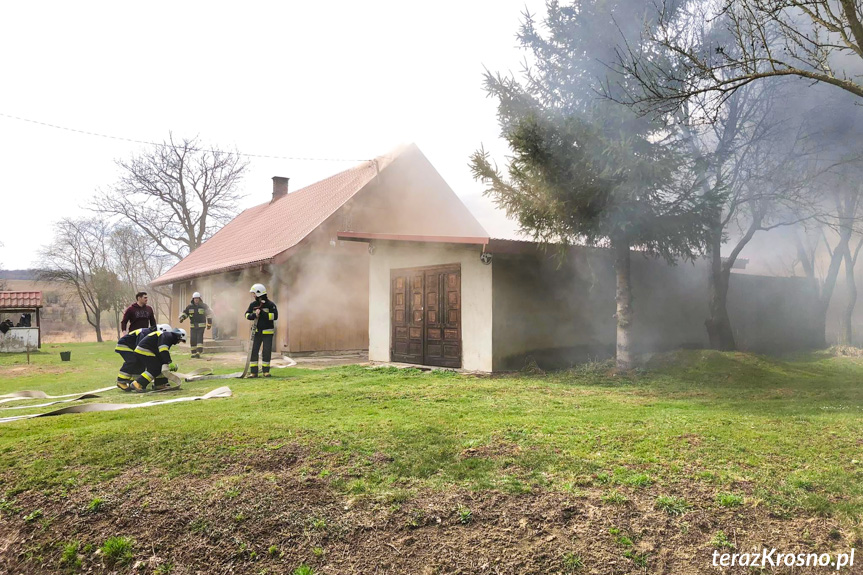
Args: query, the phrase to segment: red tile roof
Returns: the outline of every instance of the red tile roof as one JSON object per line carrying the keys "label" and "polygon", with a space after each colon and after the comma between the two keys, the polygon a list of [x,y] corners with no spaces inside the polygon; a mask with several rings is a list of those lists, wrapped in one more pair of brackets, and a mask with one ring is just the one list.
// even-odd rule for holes
{"label": "red tile roof", "polygon": [[197,249],[152,283],[155,285],[164,285],[200,276],[225,272],[271,262],[275,256],[295,246],[365,186],[393,158],[385,157],[373,162],[367,162],[289,194],[275,201],[249,208],[235,218]]}
{"label": "red tile roof", "polygon": [[42,291],[0,291],[0,309],[15,309],[38,308],[42,307]]}

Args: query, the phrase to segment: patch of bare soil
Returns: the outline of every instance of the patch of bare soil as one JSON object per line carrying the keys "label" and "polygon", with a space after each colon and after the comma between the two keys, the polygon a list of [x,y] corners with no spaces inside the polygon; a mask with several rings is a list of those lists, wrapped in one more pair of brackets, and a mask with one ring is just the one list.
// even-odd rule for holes
{"label": "patch of bare soil", "polygon": [[34,363],[29,365],[20,365],[0,366],[0,376],[12,376],[19,377],[35,375],[55,375],[70,373],[70,368],[66,368],[57,366],[45,365],[39,365]]}
{"label": "patch of bare soil", "polygon": [[[682,575],[719,572],[711,565],[717,531],[723,531],[735,552],[775,547],[784,552],[844,552],[862,543],[838,521],[820,517],[781,517],[760,506],[717,508],[712,495],[691,484],[676,494],[694,506],[679,517],[654,508],[658,488],[625,491],[628,501],[621,504],[603,502],[599,489],[578,495],[544,492],[514,495],[493,491],[477,493],[457,489],[444,493],[421,491],[410,497],[394,495],[352,497],[334,489],[327,479],[303,472],[310,468],[303,450],[289,445],[241,463],[229,464],[219,476],[170,479],[138,468],[101,486],[78,489],[60,497],[25,492],[14,499],[18,511],[3,511],[0,520],[0,573],[169,573],[177,575],[228,573],[235,574],[290,573],[304,563],[320,574],[534,574],[579,573],[602,574],[651,573]],[[134,558],[122,566],[109,566],[97,549],[109,536],[133,537]],[[63,543],[81,541],[80,568],[61,566]],[[752,573],[748,568],[722,568],[721,573]],[[96,510],[88,509],[96,497],[105,500]],[[792,573],[788,567],[765,570],[769,573]],[[859,565],[842,573],[861,573]],[[38,508],[42,517],[31,517]]]}

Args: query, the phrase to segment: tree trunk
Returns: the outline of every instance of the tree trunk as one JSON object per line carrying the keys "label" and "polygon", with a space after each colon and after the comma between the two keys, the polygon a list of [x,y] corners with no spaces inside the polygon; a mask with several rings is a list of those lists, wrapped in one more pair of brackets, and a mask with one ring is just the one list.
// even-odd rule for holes
{"label": "tree trunk", "polygon": [[843,321],[844,332],[843,335],[843,343],[853,347],[853,312],[856,304],[857,294],[854,276],[854,268],[850,254],[847,250],[844,257],[848,295],[848,299],[845,310]]}
{"label": "tree trunk", "polygon": [[94,314],[94,320],[95,318],[94,327],[96,334],[97,338],[97,342],[101,343],[103,340],[101,329],[101,310],[96,310]]}
{"label": "tree trunk", "polygon": [[857,295],[856,283],[854,273],[857,258],[863,245],[863,239],[861,239],[854,250],[854,254],[852,256],[850,249],[845,252],[844,259],[848,292],[848,300],[846,306],[843,322],[844,332],[844,344],[854,346],[853,313],[856,305]]}
{"label": "tree trunk", "polygon": [[736,351],[736,344],[727,310],[727,298],[730,275],[730,268],[724,269],[721,256],[722,232],[721,227],[718,229],[714,228],[710,247],[711,267],[709,279],[709,317],[705,322],[710,348],[722,351]]}
{"label": "tree trunk", "polygon": [[616,298],[617,306],[616,318],[617,322],[616,337],[616,364],[619,369],[627,370],[634,367],[634,360],[631,349],[632,335],[632,323],[633,319],[630,265],[630,248],[628,240],[623,240],[615,243]]}
{"label": "tree trunk", "polygon": [[840,239],[832,254],[830,264],[822,286],[819,305],[819,319],[822,325],[820,346],[826,347],[826,336],[827,314],[829,306],[835,286],[839,271],[839,268],[844,259],[845,255],[848,251],[851,232],[843,229],[840,233]]}

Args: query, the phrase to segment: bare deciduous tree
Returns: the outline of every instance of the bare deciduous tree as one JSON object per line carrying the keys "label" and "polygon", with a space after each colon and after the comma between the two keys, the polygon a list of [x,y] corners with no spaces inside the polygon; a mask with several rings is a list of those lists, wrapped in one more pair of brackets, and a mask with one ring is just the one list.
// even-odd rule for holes
{"label": "bare deciduous tree", "polygon": [[173,263],[173,258],[163,253],[161,249],[152,242],[147,234],[133,225],[120,223],[113,228],[110,238],[111,257],[117,273],[125,285],[127,294],[127,303],[134,301],[134,294],[144,288],[152,294],[149,303],[153,308],[157,317],[163,312],[169,316],[171,291],[152,287],[151,282],[162,274]]}
{"label": "bare deciduous tree", "polygon": [[83,305],[87,321],[94,329],[99,342],[103,341],[101,327],[102,314],[112,306],[116,300],[120,282],[115,274],[110,268],[110,259],[108,251],[109,224],[100,218],[82,219],[75,220],[66,218],[56,223],[55,235],[52,243],[40,251],[41,269],[38,274],[39,280],[63,283],[74,289]]}
{"label": "bare deciduous tree", "polygon": [[[724,199],[711,216],[708,256],[711,266],[709,281],[709,316],[705,322],[711,347],[722,350],[735,350],[736,344],[727,308],[728,295],[731,272],[739,255],[757,233],[797,222],[800,218],[795,207],[802,202],[799,189],[792,180],[783,176],[790,163],[799,158],[794,149],[794,133],[790,137],[772,110],[777,93],[755,86],[748,86],[731,96],[715,114],[707,116],[705,98],[694,97],[681,108],[683,120],[676,123],[682,138],[688,142],[698,178],[706,192],[719,195]],[[734,238],[730,253],[723,258],[720,251],[730,236]],[[777,142],[790,139],[791,144],[780,147]]]}
{"label": "bare deciduous tree", "polygon": [[[675,110],[692,97],[700,94],[711,95],[717,105],[740,88],[765,78],[794,77],[833,86],[859,97],[863,97],[863,77],[859,73],[863,60],[863,4],[854,0],[698,0],[691,2],[676,0],[659,0],[660,14],[658,25],[652,28],[651,40],[676,55],[677,67],[654,67],[637,65],[629,58],[622,58],[624,68],[643,79],[651,88],[641,96],[641,101],[655,110],[666,111]],[[711,23],[712,31],[709,44],[694,42],[690,31],[705,22]]]}
{"label": "bare deciduous tree", "polygon": [[121,217],[124,222],[134,224],[165,254],[181,259],[199,246],[220,227],[226,223],[235,215],[238,200],[242,197],[238,188],[249,162],[236,153],[207,149],[195,139],[175,140],[171,134],[167,141],[147,152],[128,160],[118,160],[117,164],[122,170],[121,177],[111,190],[100,193],[94,201],[92,208],[104,214]]}
{"label": "bare deciduous tree", "polygon": [[[648,42],[637,44],[625,42],[617,48],[618,70],[639,89],[627,89],[622,96],[615,96],[614,86],[606,85],[606,96],[631,106],[639,113],[653,111],[666,122],[669,131],[686,144],[694,175],[704,191],[724,198],[709,217],[710,238],[707,253],[711,266],[709,278],[709,315],[705,322],[711,348],[725,351],[737,349],[727,305],[731,272],[739,255],[757,233],[797,222],[810,216],[799,209],[805,198],[798,183],[784,174],[806,154],[800,145],[801,135],[798,122],[788,122],[777,109],[776,102],[786,97],[790,89],[789,82],[746,84],[718,99],[708,92],[677,93],[666,89],[662,82],[685,72],[688,60],[683,53],[703,53],[725,36],[721,26],[731,16],[721,16],[712,20],[692,17],[693,12],[703,16],[711,2],[697,2],[684,4],[667,2],[664,12],[647,21]],[[720,254],[730,238],[734,241],[726,258]],[[733,46],[723,53],[727,59],[740,51]],[[671,22],[675,22],[677,36],[670,40]],[[734,72],[718,70],[717,77]]]}

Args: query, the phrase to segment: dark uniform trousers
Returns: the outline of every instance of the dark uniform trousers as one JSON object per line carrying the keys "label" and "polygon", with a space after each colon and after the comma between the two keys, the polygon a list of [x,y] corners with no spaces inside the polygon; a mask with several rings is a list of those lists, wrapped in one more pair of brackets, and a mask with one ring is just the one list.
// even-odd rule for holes
{"label": "dark uniform trousers", "polygon": [[141,360],[141,356],[133,351],[127,351],[115,350],[123,357],[124,362],[120,368],[117,378],[118,383],[131,384],[132,380],[143,372],[145,368],[144,364]]}
{"label": "dark uniform trousers", "polygon": [[138,354],[144,369],[136,379],[138,383],[142,388],[146,388],[149,383],[154,383],[154,385],[162,385],[168,383],[167,378],[161,375],[163,364],[161,358],[157,357],[146,356]]}
{"label": "dark uniform trousers", "polygon": [[263,346],[261,361],[262,373],[266,374],[270,372],[270,363],[272,351],[273,334],[264,334],[260,332],[256,332],[254,337],[251,356],[252,362],[250,369],[252,375],[258,375],[258,354]]}
{"label": "dark uniform trousers", "polygon": [[192,355],[201,355],[204,351],[204,346],[203,346],[205,327],[190,327],[190,347]]}

